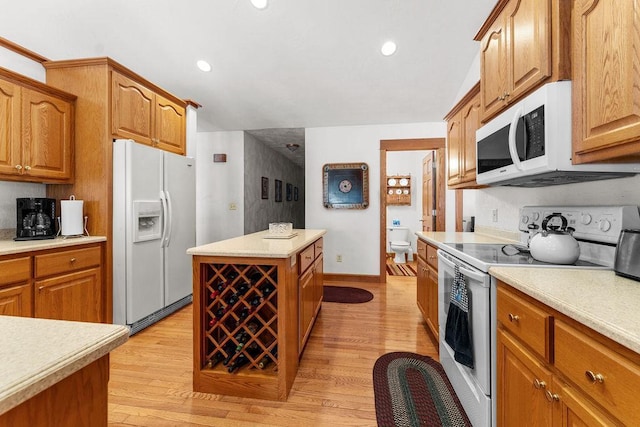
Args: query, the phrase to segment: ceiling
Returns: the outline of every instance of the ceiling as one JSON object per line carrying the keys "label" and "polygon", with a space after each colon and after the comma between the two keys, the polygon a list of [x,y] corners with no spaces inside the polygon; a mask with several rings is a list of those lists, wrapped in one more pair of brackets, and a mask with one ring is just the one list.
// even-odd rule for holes
{"label": "ceiling", "polygon": [[[192,100],[202,105],[198,112],[198,130],[203,131],[230,130],[253,130],[404,123],[440,121],[452,106],[479,48],[473,37],[498,0],[271,0],[266,10],[255,9],[248,0],[32,0],[28,1],[2,0],[3,21],[0,35],[52,60],[108,56],[179,97]],[[398,44],[397,52],[388,58],[380,55],[380,45],[391,38]],[[194,64],[200,59],[206,59],[214,68],[208,73],[201,72]]]}

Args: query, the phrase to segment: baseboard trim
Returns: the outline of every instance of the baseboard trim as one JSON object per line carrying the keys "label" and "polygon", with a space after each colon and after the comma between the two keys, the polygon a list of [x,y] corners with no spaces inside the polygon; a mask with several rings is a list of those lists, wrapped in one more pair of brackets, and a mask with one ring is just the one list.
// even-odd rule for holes
{"label": "baseboard trim", "polygon": [[366,275],[344,274],[328,273],[324,272],[323,275],[323,281],[346,282],[374,283],[381,283],[380,275]]}

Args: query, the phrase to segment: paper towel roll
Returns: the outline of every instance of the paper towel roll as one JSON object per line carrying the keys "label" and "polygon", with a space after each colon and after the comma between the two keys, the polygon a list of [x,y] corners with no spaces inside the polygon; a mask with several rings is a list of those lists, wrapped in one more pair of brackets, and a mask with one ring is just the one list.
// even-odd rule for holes
{"label": "paper towel roll", "polygon": [[61,200],[61,235],[65,236],[82,235],[83,233],[83,200],[75,200],[75,196],[71,196],[70,200]]}

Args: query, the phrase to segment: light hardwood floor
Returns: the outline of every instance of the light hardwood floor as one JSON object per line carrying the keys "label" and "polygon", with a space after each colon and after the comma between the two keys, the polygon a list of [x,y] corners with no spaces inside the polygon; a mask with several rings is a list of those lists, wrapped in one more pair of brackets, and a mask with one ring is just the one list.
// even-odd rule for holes
{"label": "light hardwood floor", "polygon": [[363,304],[323,303],[320,315],[301,360],[297,376],[287,402],[277,402],[192,392],[192,306],[187,307],[132,337],[128,342],[111,353],[111,373],[109,385],[109,423],[113,426],[335,426],[376,426],[372,375],[373,365],[378,357],[388,352],[409,351],[437,358],[437,350],[416,305],[416,278],[389,277],[387,284],[335,283],[330,284],[366,288],[374,294],[374,300]]}

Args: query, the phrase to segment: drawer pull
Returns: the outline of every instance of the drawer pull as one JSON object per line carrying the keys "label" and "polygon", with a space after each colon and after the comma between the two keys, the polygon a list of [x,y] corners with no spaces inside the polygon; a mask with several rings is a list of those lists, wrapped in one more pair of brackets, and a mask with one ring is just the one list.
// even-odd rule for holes
{"label": "drawer pull", "polygon": [[73,263],[76,261],[76,258],[74,257],[70,259],[70,262]]}
{"label": "drawer pull", "polygon": [[521,319],[520,318],[518,315],[516,315],[509,313],[508,316],[510,322],[517,322]]}
{"label": "drawer pull", "polygon": [[604,378],[602,374],[591,372],[593,371],[587,370],[585,373],[585,375],[589,381],[593,384],[598,383],[602,383],[604,382]]}
{"label": "drawer pull", "polygon": [[305,256],[305,259],[310,260],[313,258],[310,256]]}
{"label": "drawer pull", "polygon": [[545,395],[546,399],[550,402],[556,402],[560,400],[559,396],[557,394],[550,392],[552,391],[547,390],[545,393]]}
{"label": "drawer pull", "polygon": [[546,387],[546,382],[538,379],[534,379],[533,384],[536,389],[545,389]]}

